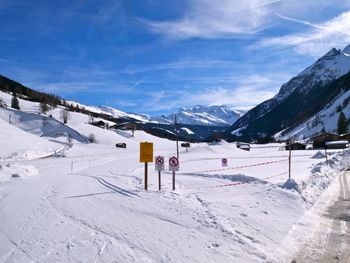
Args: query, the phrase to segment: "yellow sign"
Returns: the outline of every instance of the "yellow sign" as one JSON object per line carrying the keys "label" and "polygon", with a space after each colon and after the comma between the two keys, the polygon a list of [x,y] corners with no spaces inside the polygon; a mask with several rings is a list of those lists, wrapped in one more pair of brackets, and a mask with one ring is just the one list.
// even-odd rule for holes
{"label": "yellow sign", "polygon": [[153,156],[153,143],[145,142],[141,142],[140,145],[140,162],[146,163],[151,162],[153,162],[154,157]]}

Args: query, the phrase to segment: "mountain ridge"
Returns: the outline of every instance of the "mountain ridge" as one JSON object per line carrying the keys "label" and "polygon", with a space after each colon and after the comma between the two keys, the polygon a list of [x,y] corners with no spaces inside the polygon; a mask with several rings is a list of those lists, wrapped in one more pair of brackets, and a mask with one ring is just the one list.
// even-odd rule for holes
{"label": "mountain ridge", "polygon": [[[338,95],[328,91],[343,81],[337,81],[348,74],[350,70],[350,57],[347,52],[350,50],[350,44],[342,50],[332,49],[296,76],[281,86],[279,92],[272,98],[261,103],[249,111],[232,125],[225,133],[224,137],[231,141],[237,139],[242,138],[248,140],[253,140],[262,137],[270,137],[290,127],[299,125],[302,121],[321,110],[320,105],[324,106]],[[313,99],[316,97],[323,103],[319,104]],[[322,93],[325,97],[321,97]],[[286,114],[283,117],[282,113]]]}

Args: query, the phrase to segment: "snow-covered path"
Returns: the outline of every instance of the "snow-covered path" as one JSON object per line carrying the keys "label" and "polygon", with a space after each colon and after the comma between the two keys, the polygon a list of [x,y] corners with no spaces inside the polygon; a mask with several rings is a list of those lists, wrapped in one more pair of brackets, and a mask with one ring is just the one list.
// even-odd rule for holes
{"label": "snow-covered path", "polygon": [[307,242],[301,246],[301,248],[293,262],[318,262],[322,263],[341,262],[350,262],[350,207],[349,172],[345,172],[339,175],[339,196],[333,202],[330,199],[331,205],[327,207],[323,213],[319,215],[319,222],[315,223],[315,228],[311,235],[307,238]]}

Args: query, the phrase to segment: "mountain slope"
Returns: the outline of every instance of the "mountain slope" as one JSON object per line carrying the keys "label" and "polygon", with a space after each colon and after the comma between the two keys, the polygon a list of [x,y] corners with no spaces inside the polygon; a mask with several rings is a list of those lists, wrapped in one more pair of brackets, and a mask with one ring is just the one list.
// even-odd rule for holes
{"label": "mountain slope", "polygon": [[285,129],[297,126],[318,112],[336,97],[341,91],[341,89],[345,89],[349,83],[349,74],[346,73],[350,71],[350,44],[342,51],[334,49],[331,50],[312,65],[282,86],[279,92],[275,97],[260,104],[248,112],[228,129],[224,137],[230,140],[234,140],[238,138],[249,140],[267,136],[271,136]]}
{"label": "mountain slope", "polygon": [[[244,112],[225,105],[221,106],[211,106],[197,105],[191,108],[180,108],[176,115],[178,123],[185,124],[197,125],[212,126],[230,126],[244,114]],[[174,114],[169,114],[167,115],[163,115],[159,117],[151,117],[150,120],[152,122],[157,122],[165,124],[170,124],[174,122]]]}

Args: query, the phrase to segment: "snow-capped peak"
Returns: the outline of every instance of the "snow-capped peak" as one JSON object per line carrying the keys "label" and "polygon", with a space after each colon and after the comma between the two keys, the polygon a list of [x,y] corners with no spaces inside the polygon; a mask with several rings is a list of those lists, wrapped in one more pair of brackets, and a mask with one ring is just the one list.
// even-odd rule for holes
{"label": "snow-capped peak", "polygon": [[350,45],[349,45],[341,51],[333,48],[329,51],[323,56],[314,63],[288,82],[283,85],[282,86],[279,92],[275,97],[278,101],[282,101],[292,93],[295,89],[302,90],[306,90],[313,85],[318,82],[324,84],[328,82],[336,79],[340,77],[350,71]]}
{"label": "snow-capped peak", "polygon": [[343,54],[347,56],[350,56],[350,45],[349,45],[345,47],[342,51]]}
{"label": "snow-capped peak", "polygon": [[[214,106],[197,105],[191,108],[180,108],[176,114],[178,122],[184,124],[208,125],[211,126],[226,126],[231,125],[239,118],[244,114],[244,112],[225,105],[221,106],[214,105]],[[174,114],[169,114],[158,117],[151,118],[151,121],[155,121],[165,123],[169,123],[173,122],[174,118]]]}

